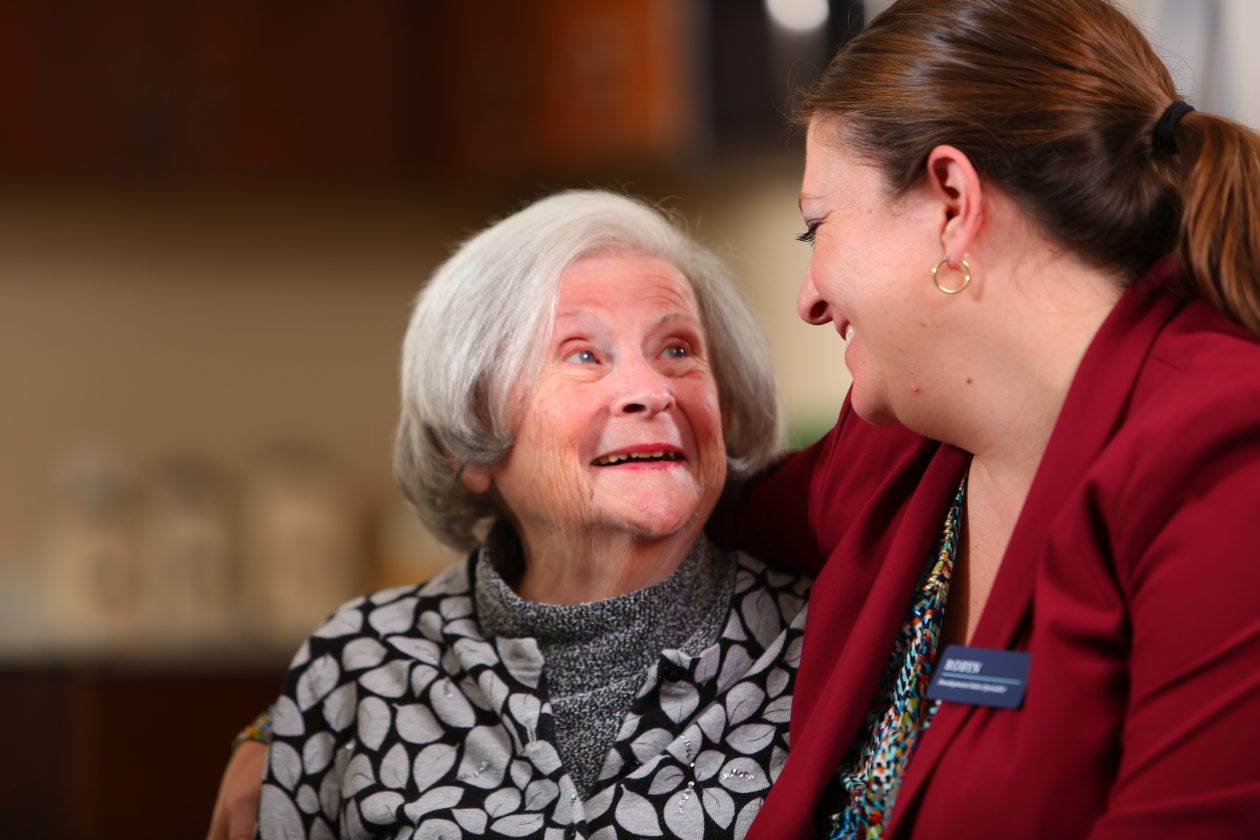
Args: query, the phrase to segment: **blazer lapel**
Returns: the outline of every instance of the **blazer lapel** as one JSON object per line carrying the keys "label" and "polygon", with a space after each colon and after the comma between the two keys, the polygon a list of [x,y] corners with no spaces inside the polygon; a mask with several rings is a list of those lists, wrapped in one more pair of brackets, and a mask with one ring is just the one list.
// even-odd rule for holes
{"label": "blazer lapel", "polygon": [[[1163,286],[1176,270],[1175,260],[1168,256],[1158,262],[1122,296],[1087,349],[1050,438],[971,642],[972,646],[1001,649],[1009,648],[1031,609],[1036,572],[1053,519],[1119,425],[1141,369],[1157,336],[1180,304]],[[912,813],[917,799],[949,744],[977,707],[944,702],[907,768],[886,837],[895,837],[905,814]]]}
{"label": "blazer lapel", "polygon": [[823,790],[858,733],[888,662],[888,652],[905,618],[912,591],[922,572],[951,498],[971,456],[949,446],[938,446],[923,465],[903,472],[880,491],[860,519],[887,524],[871,528],[856,523],[832,554],[845,562],[829,562],[811,590],[809,616],[791,715],[791,747],[786,765],[775,782],[748,839],[812,836],[813,815]]}

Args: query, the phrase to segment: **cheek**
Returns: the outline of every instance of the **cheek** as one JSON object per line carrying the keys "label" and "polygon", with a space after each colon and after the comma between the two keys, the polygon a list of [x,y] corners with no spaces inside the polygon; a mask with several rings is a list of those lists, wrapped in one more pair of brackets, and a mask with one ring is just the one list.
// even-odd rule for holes
{"label": "cheek", "polygon": [[503,490],[510,493],[519,504],[531,506],[539,502],[554,508],[566,508],[581,504],[583,494],[578,488],[582,486],[574,472],[579,472],[590,429],[589,413],[562,388],[540,387],[534,396],[518,432]]}
{"label": "cheek", "polygon": [[928,277],[932,259],[924,256],[919,229],[923,226],[911,218],[870,211],[862,215],[862,223],[852,230],[836,231],[819,238],[811,262],[812,277],[819,294],[842,309],[851,308],[854,315],[861,318],[869,311],[876,314],[894,299],[903,298],[919,279]]}
{"label": "cheek", "polygon": [[566,458],[570,460],[579,457],[592,442],[592,438],[596,433],[593,420],[594,408],[581,390],[562,383],[554,384],[548,383],[540,386],[535,393],[526,423],[530,439],[539,450],[552,458]]}
{"label": "cheek", "polygon": [[701,457],[702,466],[708,469],[714,468],[715,464],[725,469],[725,448],[719,399],[714,385],[710,382],[697,382],[693,386],[683,389],[678,396],[678,401],[689,423],[696,448]]}

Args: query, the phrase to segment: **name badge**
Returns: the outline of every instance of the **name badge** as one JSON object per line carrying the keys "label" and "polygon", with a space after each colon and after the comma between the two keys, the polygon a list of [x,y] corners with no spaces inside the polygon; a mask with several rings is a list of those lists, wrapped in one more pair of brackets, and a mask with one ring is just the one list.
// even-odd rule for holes
{"label": "name badge", "polygon": [[1018,708],[1021,704],[1026,690],[1031,659],[1030,653],[952,645],[948,645],[940,657],[927,692],[928,699],[1008,709]]}

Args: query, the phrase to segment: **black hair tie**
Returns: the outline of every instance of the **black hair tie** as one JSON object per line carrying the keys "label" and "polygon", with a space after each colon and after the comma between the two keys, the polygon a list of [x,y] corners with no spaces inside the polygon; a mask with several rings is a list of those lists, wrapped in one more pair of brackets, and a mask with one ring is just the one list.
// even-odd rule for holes
{"label": "black hair tie", "polygon": [[1158,149],[1170,153],[1177,153],[1177,146],[1174,131],[1181,118],[1187,113],[1195,110],[1192,106],[1181,100],[1174,100],[1169,104],[1156,124],[1153,131],[1154,146]]}

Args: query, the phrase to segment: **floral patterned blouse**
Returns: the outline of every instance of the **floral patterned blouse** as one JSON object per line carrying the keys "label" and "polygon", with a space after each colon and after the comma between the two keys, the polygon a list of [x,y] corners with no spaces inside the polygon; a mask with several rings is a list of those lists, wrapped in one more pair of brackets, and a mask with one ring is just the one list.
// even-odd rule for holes
{"label": "floral patterned blouse", "polygon": [[904,770],[922,733],[929,727],[940,703],[928,701],[926,695],[939,644],[959,536],[966,483],[964,478],[950,506],[941,535],[914,596],[881,683],[880,691],[865,720],[865,737],[856,743],[823,798],[824,807],[834,808],[839,799],[840,809],[825,820],[822,835],[832,840],[879,839],[893,808]]}
{"label": "floral patterned blouse", "polygon": [[623,722],[591,794],[582,800],[548,736],[553,727],[538,643],[532,638],[486,638],[480,630],[472,596],[475,556],[423,585],[386,591],[345,604],[298,651],[275,709],[272,739],[261,798],[258,834],[263,838],[459,838],[489,836],[599,839],[666,835],[687,838],[743,837],[786,759],[789,711],[802,640],[808,581],[771,570],[743,555],[729,555],[736,584],[720,641],[692,657],[678,650],[661,651]]}

